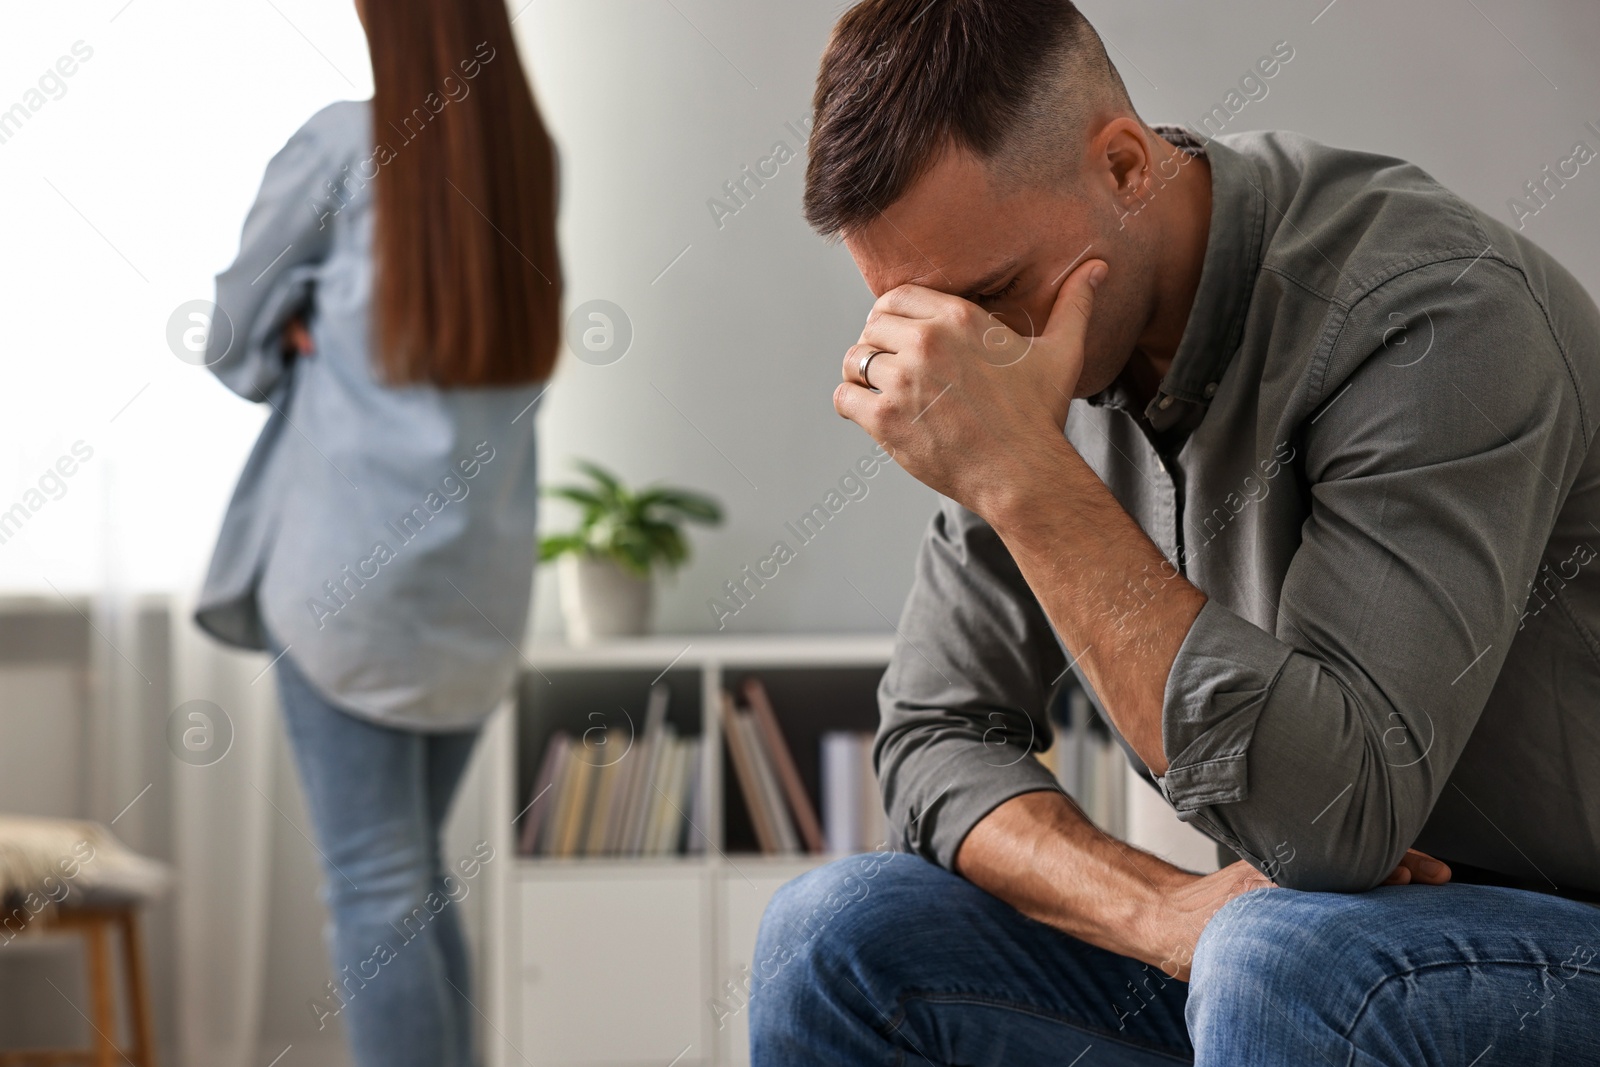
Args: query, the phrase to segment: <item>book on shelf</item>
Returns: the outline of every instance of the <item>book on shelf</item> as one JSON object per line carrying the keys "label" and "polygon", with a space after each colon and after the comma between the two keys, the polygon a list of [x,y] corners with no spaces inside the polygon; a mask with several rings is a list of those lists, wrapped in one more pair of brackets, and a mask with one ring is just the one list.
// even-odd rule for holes
{"label": "book on shelf", "polygon": [[575,738],[566,735],[551,794],[548,798],[551,804],[538,838],[537,853],[541,855],[555,855],[559,853],[564,821],[572,806],[571,797],[575,768],[577,764],[573,751],[576,746]]}
{"label": "book on shelf", "polygon": [[665,735],[665,739],[656,748],[656,773],[646,800],[645,813],[637,846],[631,854],[636,855],[654,855],[657,841],[661,834],[661,824],[667,809],[666,799],[671,793],[676,765],[677,739],[674,731]]}
{"label": "book on shelf", "polygon": [[769,753],[759,733],[752,713],[747,708],[738,711],[738,726],[742,732],[747,749],[751,754],[759,794],[777,838],[777,851],[786,854],[799,852],[799,838],[791,815],[786,806]]}
{"label": "book on shelf", "polygon": [[820,742],[821,789],[825,840],[829,852],[844,854],[874,849],[887,840],[888,830],[871,758],[874,734],[864,731],[832,731],[822,735]]}
{"label": "book on shelf", "polygon": [[690,790],[690,803],[685,828],[684,852],[691,855],[705,854],[709,842],[707,834],[708,821],[709,790],[705,786],[706,761],[705,746],[702,739],[693,757]]}
{"label": "book on shelf", "polygon": [[665,786],[665,774],[677,736],[676,728],[671,723],[663,723],[648,740],[640,762],[641,787],[638,792],[629,833],[619,850],[622,855],[635,856],[644,854],[653,816],[658,809]]}
{"label": "book on shelf", "polygon": [[555,805],[555,798],[551,795],[559,785],[558,778],[571,737],[566,731],[557,731],[548,742],[535,779],[530,800],[524,812],[519,847],[520,853],[528,855],[534,854],[542,827],[548,825],[548,815]]}
{"label": "book on shelf", "polygon": [[[710,845],[705,829],[711,812],[706,777],[711,761],[703,736],[680,736],[678,726],[668,719],[670,689],[653,685],[642,717],[627,734],[592,724],[580,735],[572,714],[560,720],[569,728],[552,729],[538,764],[518,838],[521,854],[558,858],[600,856],[631,857],[705,853]],[[828,733],[820,736],[820,791],[809,790],[784,725],[762,680],[747,676],[736,689],[720,692],[720,720],[731,773],[722,793],[732,802],[742,797],[760,852],[777,855],[857,852],[879,846],[888,835],[871,761],[873,734],[867,730]],[[818,735],[802,734],[808,744],[818,744]],[[586,719],[604,721],[600,712],[592,712]]]}
{"label": "book on shelf", "polygon": [[669,690],[659,684],[651,689],[642,729],[630,735],[619,751],[611,746],[619,740],[615,732],[586,741],[561,728],[551,732],[541,759],[518,842],[521,854],[554,857],[668,855],[687,847],[697,835],[687,831],[691,812],[704,810],[700,737],[679,737],[676,726],[666,720]]}
{"label": "book on shelf", "polygon": [[664,855],[676,853],[681,842],[686,821],[684,807],[691,776],[691,768],[698,758],[699,738],[674,738],[667,751],[662,786],[657,795],[655,809],[644,850],[646,855]]}
{"label": "book on shelf", "polygon": [[887,839],[888,830],[871,761],[874,734],[870,731],[831,731],[819,736],[820,788],[817,799],[808,790],[774,705],[761,679],[748,675],[738,688],[738,698],[729,690],[721,693],[723,733],[732,769],[761,853],[850,853],[874,848]]}
{"label": "book on shelf", "polygon": [[745,679],[743,691],[756,727],[794,818],[795,826],[808,852],[821,853],[826,849],[816,809],[808,795],[772,704],[764,686],[757,677]]}
{"label": "book on shelf", "polygon": [[591,809],[587,817],[582,850],[584,855],[604,854],[606,844],[605,835],[611,811],[617,806],[616,787],[621,768],[627,763],[626,757],[606,753],[612,761],[598,766],[595,772],[592,792]]}
{"label": "book on shelf", "polygon": [[780,721],[764,685],[757,678],[747,677],[739,688],[740,701],[729,690],[722,693],[724,736],[733,770],[761,852],[776,854],[810,853],[821,854],[828,846],[815,802],[806,787]]}
{"label": "book on shelf", "polygon": [[670,690],[664,685],[658,683],[651,688],[642,727],[637,733],[627,761],[629,765],[624,803],[607,842],[607,853],[630,855],[635,853],[634,844],[642,835],[642,823],[652,790],[653,772],[665,732]]}
{"label": "book on shelf", "polygon": [[555,855],[564,857],[576,854],[584,815],[591,798],[591,781],[595,767],[582,744],[573,744],[569,749],[570,771],[568,777],[565,801],[558,824]]}
{"label": "book on shelf", "polygon": [[861,788],[862,780],[857,770],[859,736],[856,732],[836,731],[823,734],[820,740],[820,769],[822,814],[826,844],[829,853],[846,854],[860,851],[862,836],[858,812],[862,801]]}
{"label": "book on shelf", "polygon": [[774,854],[780,850],[780,839],[773,823],[759,781],[749,743],[749,737],[742,725],[743,720],[731,693],[725,690],[721,694],[721,703],[724,740],[761,852]]}

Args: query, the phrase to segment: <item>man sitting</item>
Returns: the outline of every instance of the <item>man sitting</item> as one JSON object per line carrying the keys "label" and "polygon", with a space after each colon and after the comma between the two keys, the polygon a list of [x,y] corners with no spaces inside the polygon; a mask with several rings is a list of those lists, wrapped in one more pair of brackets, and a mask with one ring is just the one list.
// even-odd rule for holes
{"label": "man sitting", "polygon": [[[876,299],[834,404],[944,499],[924,541],[881,697],[876,766],[900,851],[839,860],[784,887],[766,913],[754,966],[751,1043],[756,1064],[1122,1064],[1511,1064],[1600,1062],[1600,912],[1584,902],[1600,892],[1600,575],[1600,464],[1590,447],[1600,413],[1600,312],[1571,275],[1531,243],[1399,159],[1331,148],[1287,132],[1201,136],[1142,122],[1094,30],[1067,0],[865,0],[839,21],[819,71],[804,206],[815,228],[843,239]],[[1085,819],[1027,747],[1049,737],[1043,710],[1070,668],[1177,813],[1241,859],[1201,877],[1113,839]]]}

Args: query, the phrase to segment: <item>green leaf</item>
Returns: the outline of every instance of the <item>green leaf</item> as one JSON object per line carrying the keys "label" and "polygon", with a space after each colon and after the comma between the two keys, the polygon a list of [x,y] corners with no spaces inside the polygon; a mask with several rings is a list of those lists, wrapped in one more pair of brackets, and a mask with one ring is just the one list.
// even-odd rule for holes
{"label": "green leaf", "polygon": [[687,547],[681,531],[675,525],[665,522],[652,521],[641,525],[640,532],[656,557],[670,564],[677,564],[687,556]]}
{"label": "green leaf", "polygon": [[617,477],[608,470],[593,462],[584,460],[576,460],[573,465],[589,476],[597,485],[600,491],[598,496],[609,504],[615,504],[624,498],[626,491]]}
{"label": "green leaf", "polygon": [[686,521],[715,526],[722,521],[723,511],[717,500],[695,491],[656,485],[637,492],[630,491],[615,474],[593,462],[577,459],[574,465],[592,481],[592,486],[567,485],[548,487],[547,495],[576,505],[582,512],[577,528],[566,533],[547,536],[540,541],[540,560],[547,561],[572,553],[609,558],[630,572],[647,578],[653,566],[668,570],[684,565],[691,552],[681,527]]}
{"label": "green leaf", "polygon": [[556,486],[545,489],[546,495],[567,500],[586,508],[601,509],[605,508],[606,503],[599,495],[588,489],[574,486]]}
{"label": "green leaf", "polygon": [[587,551],[587,545],[581,536],[575,534],[550,535],[542,539],[539,546],[539,562],[549,562],[563,555],[573,553],[582,554]]}
{"label": "green leaf", "polygon": [[685,490],[658,488],[641,493],[639,499],[646,508],[656,508],[677,513],[687,520],[715,525],[721,522],[722,512],[716,501],[704,495]]}
{"label": "green leaf", "polygon": [[639,535],[637,530],[631,529],[622,532],[613,544],[608,555],[629,570],[641,576],[648,576],[652,559],[648,544]]}

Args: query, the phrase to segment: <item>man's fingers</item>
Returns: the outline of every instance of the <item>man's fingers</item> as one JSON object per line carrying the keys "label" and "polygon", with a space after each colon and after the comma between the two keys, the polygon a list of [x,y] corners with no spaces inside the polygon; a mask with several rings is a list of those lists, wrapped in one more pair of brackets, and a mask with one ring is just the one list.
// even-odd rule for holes
{"label": "man's fingers", "polygon": [[847,349],[842,364],[842,377],[844,381],[859,384],[861,380],[860,366],[864,358],[874,352],[879,350],[870,343],[860,342]]}
{"label": "man's fingers", "polygon": [[1429,884],[1444,884],[1450,880],[1451,872],[1447,865],[1433,857],[1414,849],[1410,849],[1401,862],[1411,870],[1414,881],[1420,881]]}
{"label": "man's fingers", "polygon": [[923,286],[907,283],[885,293],[874,303],[873,311],[874,315],[891,314],[913,319],[926,319],[935,317],[953,304],[958,305],[967,303],[960,298]]}
{"label": "man's fingers", "polygon": [[1082,343],[1093,308],[1096,288],[1109,270],[1103,260],[1089,259],[1075,268],[1058,291],[1049,319],[1042,333],[1045,338]]}
{"label": "man's fingers", "polygon": [[1399,865],[1382,884],[1387,885],[1423,884],[1428,885],[1441,885],[1450,881],[1451,873],[1449,867],[1437,859],[1414,849],[1409,849],[1401,859]]}
{"label": "man's fingers", "polygon": [[[846,382],[867,386],[880,393],[890,381],[900,381],[894,365],[898,357],[895,353],[872,343],[858,343],[846,351],[841,375]],[[862,363],[870,356],[865,381],[862,374]]]}
{"label": "man's fingers", "polygon": [[856,422],[865,429],[862,419],[869,408],[869,404],[875,395],[868,389],[851,381],[839,383],[833,394],[833,402],[836,412],[842,417]]}
{"label": "man's fingers", "polygon": [[925,334],[926,327],[920,325],[922,321],[891,313],[875,313],[868,318],[858,342],[866,343],[887,351],[901,351],[915,346]]}

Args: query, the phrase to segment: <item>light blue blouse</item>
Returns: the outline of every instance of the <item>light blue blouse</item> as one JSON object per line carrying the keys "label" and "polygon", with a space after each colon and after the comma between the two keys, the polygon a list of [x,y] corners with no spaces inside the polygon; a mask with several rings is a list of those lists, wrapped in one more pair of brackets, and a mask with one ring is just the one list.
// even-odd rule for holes
{"label": "light blue blouse", "polygon": [[[234,491],[196,610],[198,624],[224,642],[257,650],[277,642],[330,702],[385,724],[423,730],[459,730],[480,724],[508,690],[516,672],[531,593],[537,502],[534,421],[543,386],[451,390],[382,384],[374,365],[368,328],[373,279],[371,180],[377,171],[369,102],[342,102],[315,114],[268,164],[260,192],[245,222],[238,257],[217,279],[217,313],[208,336],[207,362],[230,390],[273,408]],[[305,315],[316,351],[301,359],[281,355],[281,330],[297,314]],[[391,142],[398,153],[428,148]]]}

